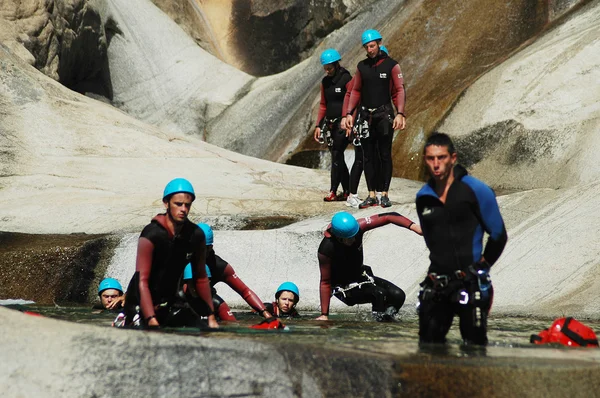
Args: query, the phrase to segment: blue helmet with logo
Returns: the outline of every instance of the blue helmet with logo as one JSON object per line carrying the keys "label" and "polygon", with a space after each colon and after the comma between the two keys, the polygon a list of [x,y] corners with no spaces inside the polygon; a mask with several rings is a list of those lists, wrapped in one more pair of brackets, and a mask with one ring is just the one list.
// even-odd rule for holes
{"label": "blue helmet with logo", "polygon": [[288,281],[281,284],[278,288],[275,294],[276,301],[278,299],[282,292],[286,291],[290,291],[294,294],[296,298],[296,303],[299,299],[299,290],[296,284],[293,283]]}
{"label": "blue helmet with logo", "polygon": [[204,223],[197,223],[198,227],[204,232],[206,241],[206,245],[213,245],[214,241],[214,234],[212,229],[208,224]]}
{"label": "blue helmet with logo", "polygon": [[195,200],[195,193],[192,184],[187,180],[183,178],[177,178],[170,181],[166,186],[163,193],[163,201],[165,201],[172,195],[179,193],[187,193],[192,195],[192,200]]}
{"label": "blue helmet with logo", "polygon": [[113,289],[118,290],[122,295],[123,291],[121,284],[115,279],[113,278],[104,278],[100,283],[98,289],[98,295],[101,295],[102,292],[108,289]]}
{"label": "blue helmet with logo", "polygon": [[341,60],[341,57],[338,51],[334,49],[330,48],[331,49],[327,49],[321,53],[320,60],[321,64],[324,65],[330,64]]}
{"label": "blue helmet with logo", "polygon": [[375,40],[381,40],[382,38],[381,34],[376,30],[372,29],[371,29],[364,31],[361,37],[362,44],[363,46],[368,43]]}
{"label": "blue helmet with logo", "polygon": [[359,225],[356,219],[348,212],[343,211],[335,214],[332,219],[331,224],[331,231],[333,235],[339,238],[352,238],[358,233],[359,229]]}
{"label": "blue helmet with logo", "polygon": [[384,52],[388,55],[389,55],[389,53],[386,47],[384,46],[386,45],[381,45],[380,48],[380,50]]}
{"label": "blue helmet with logo", "polygon": [[[191,263],[188,263],[184,270],[183,277],[184,280],[189,280],[193,278]],[[206,273],[208,278],[211,278],[212,276],[209,268],[208,265],[205,265]]]}

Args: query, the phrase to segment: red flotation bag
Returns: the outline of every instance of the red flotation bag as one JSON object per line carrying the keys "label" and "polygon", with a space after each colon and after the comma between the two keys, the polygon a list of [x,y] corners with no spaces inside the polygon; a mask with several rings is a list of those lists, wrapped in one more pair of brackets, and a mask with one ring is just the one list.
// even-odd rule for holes
{"label": "red flotation bag", "polygon": [[599,345],[596,335],[592,329],[571,317],[561,318],[555,320],[549,329],[545,329],[537,335],[531,335],[530,342],[536,344],[558,343],[566,346],[577,347],[598,347]]}
{"label": "red flotation bag", "polygon": [[278,319],[273,317],[274,318],[268,318],[264,320],[258,324],[251,326],[251,328],[256,329],[284,329],[285,325]]}

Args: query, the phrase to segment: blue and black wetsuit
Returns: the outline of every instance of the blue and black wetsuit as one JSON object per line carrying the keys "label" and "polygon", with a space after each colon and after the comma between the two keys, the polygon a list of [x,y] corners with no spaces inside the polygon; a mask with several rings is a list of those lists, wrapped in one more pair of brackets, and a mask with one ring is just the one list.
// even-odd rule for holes
{"label": "blue and black wetsuit", "polygon": [[[419,309],[420,323],[420,338],[422,342],[444,342],[454,315],[459,314],[461,335],[466,342],[483,345],[487,344],[487,317],[493,298],[493,287],[489,287],[486,300],[474,300],[478,293],[478,279],[469,268],[480,261],[483,256],[490,266],[494,264],[502,253],[507,241],[507,234],[493,190],[481,181],[469,175],[462,166],[456,165],[453,170],[454,180],[448,191],[444,204],[434,190],[435,184],[431,179],[417,194],[416,207],[426,244],[430,252],[430,265],[427,277],[422,285],[425,290],[421,292]],[[484,249],[483,242],[484,233],[489,233],[489,238]]]}

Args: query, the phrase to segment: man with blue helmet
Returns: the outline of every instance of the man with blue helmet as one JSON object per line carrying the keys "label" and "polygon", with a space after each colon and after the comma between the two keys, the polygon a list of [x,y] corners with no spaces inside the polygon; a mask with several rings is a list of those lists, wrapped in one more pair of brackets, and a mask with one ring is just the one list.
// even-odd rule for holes
{"label": "man with blue helmet", "polygon": [[[351,95],[344,112],[346,116],[345,121],[346,126],[351,129],[354,123],[353,114],[359,104],[360,119],[366,121],[368,133],[363,133],[362,143],[364,160],[364,170],[369,192],[369,196],[358,207],[363,208],[379,205],[390,208],[391,204],[388,194],[393,168],[391,153],[394,130],[405,128],[406,123],[404,115],[405,95],[403,76],[397,61],[390,58],[386,52],[381,51],[380,46],[382,36],[378,31],[370,29],[364,32],[362,36],[362,44],[367,53],[367,58],[358,64],[354,79]],[[376,193],[379,188],[382,192],[381,198],[377,200]],[[395,117],[392,102],[395,107],[397,113]]]}
{"label": "man with blue helmet", "polygon": [[[426,142],[423,150],[424,161],[431,178],[416,195],[416,206],[426,244],[430,252],[430,264],[427,277],[421,284],[418,309],[420,343],[443,343],[456,315],[460,318],[460,332],[465,344],[487,345],[487,319],[493,298],[493,289],[489,275],[490,267],[498,260],[507,242],[507,234],[494,193],[486,184],[469,175],[463,167],[457,163],[457,152],[449,136],[442,133],[432,133]],[[483,246],[484,232],[490,236]]]}
{"label": "man with blue helmet", "polygon": [[334,215],[330,224],[324,233],[324,237],[318,249],[318,256],[320,271],[320,292],[321,314],[316,320],[328,320],[331,294],[350,306],[357,304],[371,303],[374,316],[377,321],[391,321],[402,306],[405,300],[405,293],[398,287],[388,281],[373,275],[371,268],[363,264],[363,235],[368,231],[391,223],[408,229],[420,235],[422,229],[409,219],[395,212],[378,214],[356,220],[349,212],[339,212]]}
{"label": "man with blue helmet", "polygon": [[[340,125],[343,114],[342,105],[352,77],[348,71],[340,65],[341,55],[334,49],[326,49],[321,55],[320,60],[326,74],[321,83],[321,97],[316,126],[313,134],[315,141],[323,143],[326,141],[332,156],[330,192],[323,200],[328,202],[346,200],[349,194],[349,185],[350,177],[344,156],[344,152],[349,142],[346,134]],[[340,184],[342,185],[343,193],[338,195],[337,190]]]}
{"label": "man with blue helmet", "polygon": [[125,296],[121,284],[116,279],[112,278],[104,278],[100,283],[98,289],[98,295],[101,301],[99,306],[94,305],[94,309],[119,310],[121,309],[125,300]]}
{"label": "man with blue helmet", "polygon": [[163,191],[163,202],[166,212],[158,215],[142,230],[138,243],[136,263],[136,271],[128,286],[125,305],[126,326],[133,325],[134,319],[139,314],[142,327],[150,328],[162,326],[201,326],[199,308],[182,308],[177,305],[181,302],[179,295],[179,281],[186,265],[191,262],[194,273],[194,292],[200,299],[191,304],[201,301],[208,307],[208,327],[218,327],[213,311],[212,296],[205,268],[206,252],[205,235],[199,227],[188,220],[188,215],[196,195],[190,182],[182,178],[178,178],[169,182]]}
{"label": "man with blue helmet", "polygon": [[276,291],[275,296],[275,302],[271,303],[265,303],[267,310],[275,316],[281,318],[294,318],[300,316],[296,309],[296,305],[298,304],[300,296],[298,286],[292,282],[288,281],[281,284]]}

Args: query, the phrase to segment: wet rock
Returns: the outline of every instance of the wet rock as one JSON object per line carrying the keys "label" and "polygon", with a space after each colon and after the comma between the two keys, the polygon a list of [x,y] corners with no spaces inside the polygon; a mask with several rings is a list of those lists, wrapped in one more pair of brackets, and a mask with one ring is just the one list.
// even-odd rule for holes
{"label": "wet rock", "polygon": [[67,235],[37,235],[0,232],[0,295],[0,299],[28,299],[42,305],[57,303],[88,303],[94,300],[93,292],[102,278],[107,265],[98,266],[102,258],[107,259],[117,241],[102,235],[71,234]]}

